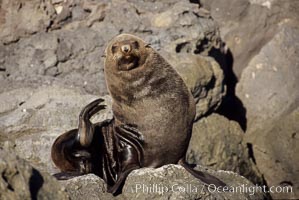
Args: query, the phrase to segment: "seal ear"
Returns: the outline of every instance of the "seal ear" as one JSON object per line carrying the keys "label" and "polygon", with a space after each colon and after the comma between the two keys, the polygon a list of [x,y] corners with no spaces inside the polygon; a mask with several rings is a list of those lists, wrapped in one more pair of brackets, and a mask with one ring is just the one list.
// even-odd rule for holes
{"label": "seal ear", "polygon": [[101,57],[104,58],[106,58],[107,54],[107,49],[105,49],[102,53]]}

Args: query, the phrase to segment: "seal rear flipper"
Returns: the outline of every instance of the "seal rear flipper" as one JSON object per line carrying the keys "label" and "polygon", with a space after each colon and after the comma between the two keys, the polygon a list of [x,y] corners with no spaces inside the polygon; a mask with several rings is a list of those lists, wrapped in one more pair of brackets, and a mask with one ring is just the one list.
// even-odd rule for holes
{"label": "seal rear flipper", "polygon": [[192,168],[183,160],[180,160],[179,163],[182,166],[191,174],[195,177],[199,179],[203,182],[208,185],[215,185],[217,187],[222,187],[227,186],[226,184],[214,176],[210,175],[210,174],[199,171]]}
{"label": "seal rear flipper", "polygon": [[83,147],[89,147],[92,142],[95,130],[95,126],[90,120],[91,117],[95,114],[101,110],[106,108],[106,105],[101,105],[100,103],[104,102],[104,99],[100,98],[99,98],[90,103],[83,108],[79,116],[78,135],[78,139],[77,139]]}
{"label": "seal rear flipper", "polygon": [[[75,129],[68,131],[57,138],[52,146],[51,152],[51,156],[54,163],[65,175],[66,176],[76,176],[84,174],[91,172],[91,168],[92,164],[90,158],[90,152],[86,149],[82,148],[77,140],[78,129]],[[55,177],[60,177],[60,174]]]}
{"label": "seal rear flipper", "polygon": [[71,171],[79,171],[79,166],[77,162],[73,159],[73,154],[72,156],[74,146],[75,146],[77,135],[78,129],[75,129],[68,131],[58,137],[53,144],[51,150],[51,156],[54,163],[60,170],[64,172]]}

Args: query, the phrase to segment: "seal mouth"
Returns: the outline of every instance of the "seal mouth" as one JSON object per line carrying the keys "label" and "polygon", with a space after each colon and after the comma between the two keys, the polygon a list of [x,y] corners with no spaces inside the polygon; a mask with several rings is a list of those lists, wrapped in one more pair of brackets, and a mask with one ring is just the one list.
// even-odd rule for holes
{"label": "seal mouth", "polygon": [[128,71],[133,69],[137,67],[138,67],[139,61],[139,57],[138,57],[131,55],[127,55],[129,56],[124,56],[120,59],[119,60],[118,64],[119,68],[119,70],[124,71]]}

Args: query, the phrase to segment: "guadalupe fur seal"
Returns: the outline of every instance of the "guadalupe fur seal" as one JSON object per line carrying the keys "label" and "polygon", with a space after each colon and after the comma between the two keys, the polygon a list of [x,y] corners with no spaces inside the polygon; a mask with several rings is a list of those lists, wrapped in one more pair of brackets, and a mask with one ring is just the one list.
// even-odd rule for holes
{"label": "guadalupe fur seal", "polygon": [[82,111],[79,117],[79,127],[64,134],[57,138],[52,147],[52,158],[54,162],[63,172],[86,173],[92,172],[103,178],[108,183],[108,191],[116,194],[128,175],[132,170],[144,167],[158,167],[168,164],[179,164],[196,177],[208,184],[214,184],[218,186],[226,185],[215,177],[193,169],[185,162],[185,156],[191,136],[193,122],[195,115],[195,103],[193,97],[183,80],[173,67],[166,61],[152,48],[140,38],[129,34],[122,34],[111,40],[105,51],[106,56],[104,69],[107,86],[113,101],[112,108],[114,119],[97,124],[92,124],[89,117],[105,107],[100,103],[104,100],[99,99],[87,105]]}

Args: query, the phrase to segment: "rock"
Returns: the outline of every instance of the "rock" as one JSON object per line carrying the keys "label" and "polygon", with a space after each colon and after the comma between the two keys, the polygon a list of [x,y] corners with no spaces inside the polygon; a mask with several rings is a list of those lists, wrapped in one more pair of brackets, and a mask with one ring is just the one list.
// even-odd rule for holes
{"label": "rock", "polygon": [[299,60],[297,53],[299,50],[299,45],[293,45],[299,43],[299,30],[298,28],[285,25],[282,25],[279,32],[261,50],[250,62],[244,71],[238,84],[236,91],[237,95],[242,101],[247,110],[246,116],[247,118],[248,135],[256,129],[263,127],[265,123],[271,123],[293,110],[299,106],[299,85],[298,87],[299,73],[298,69],[299,65]]}
{"label": "rock", "polygon": [[284,187],[292,187],[292,192],[281,192],[271,193],[271,196],[275,199],[299,199],[299,174],[298,167],[299,159],[298,155],[299,149],[299,140],[298,136],[299,128],[299,106],[294,110],[273,122],[265,122],[263,127],[246,136],[246,141],[252,145],[254,158],[259,170],[263,175],[268,185],[281,188]]}
{"label": "rock", "polygon": [[[199,54],[199,53],[207,55],[212,48],[218,48],[220,43],[219,33],[216,25],[213,20],[206,16],[201,16],[197,5],[186,2],[172,1],[155,4],[156,9],[152,10],[152,5],[145,2],[136,1],[134,4],[126,1],[106,1],[102,2],[86,1],[83,2],[71,1],[64,3],[60,1],[50,3],[45,3],[39,6],[45,9],[41,11],[37,8],[38,12],[47,15],[49,24],[47,28],[42,27],[30,34],[12,36],[18,32],[18,27],[10,26],[10,29],[3,29],[3,32],[9,31],[14,33],[9,35],[17,38],[15,43],[10,42],[6,45],[0,45],[1,58],[0,77],[1,84],[7,84],[7,79],[13,86],[18,80],[23,84],[29,84],[38,82],[39,84],[52,83],[56,83],[74,86],[80,86],[84,83],[84,89],[87,93],[101,95],[107,94],[104,78],[103,67],[103,60],[102,56],[107,42],[113,37],[121,32],[127,32],[135,34],[146,40],[156,49],[166,51],[174,55],[178,53]],[[166,12],[171,13],[172,23],[170,27],[156,27],[151,21],[160,15],[160,11]],[[3,19],[4,25],[18,23],[17,19],[22,18],[19,13],[11,13],[8,10],[5,16],[11,17],[12,22]],[[13,6],[18,5],[29,12],[28,8],[29,4],[22,2]],[[60,8],[60,13],[54,10]],[[7,5],[4,1],[2,5]],[[7,11],[3,9],[3,14]],[[6,40],[4,36],[1,39]]]}
{"label": "rock", "polygon": [[[207,186],[187,172],[182,166],[170,164],[172,165],[166,165],[156,169],[150,168],[144,168],[132,171],[127,178],[123,188],[123,192],[114,198],[117,199],[185,199],[189,200],[198,199],[237,199],[263,199],[263,193],[242,192],[244,193],[236,192],[216,192],[212,186]],[[102,179],[92,174],[82,176],[59,182],[64,187],[65,187],[71,199],[110,199],[114,196],[106,192],[106,185]],[[230,187],[253,187],[254,185],[249,181],[247,179],[232,172],[207,170],[206,168],[197,165],[196,169],[210,174],[222,180]]]}
{"label": "rock", "polygon": [[[161,50],[170,52],[173,54],[187,52],[191,54],[196,53],[196,54],[203,53],[207,54],[213,47],[217,48],[219,44],[219,33],[216,24],[210,18],[201,16],[197,5],[186,2],[175,1],[163,2],[156,2],[153,8],[153,4],[145,1],[131,1],[135,4],[124,1],[117,1],[117,3],[113,3],[107,7],[105,18],[101,23],[95,23],[91,28],[102,33],[105,41],[109,41],[114,36],[123,32],[136,34],[150,43],[152,47],[159,51]],[[168,16],[167,19],[163,16]]]}
{"label": "rock", "polygon": [[216,114],[209,115],[211,116],[203,118],[194,124],[192,135],[187,153],[187,161],[191,163],[203,165],[215,170],[222,170],[233,171],[244,176],[253,182],[256,183],[262,184],[262,178],[255,165],[248,154],[248,150],[246,145],[243,140],[244,134],[238,123],[231,121],[220,115]]}
{"label": "rock", "polygon": [[290,0],[281,1],[279,0],[201,0],[200,2],[202,6],[210,11],[212,16],[219,25],[222,40],[225,42],[227,48],[231,51],[233,58],[233,73],[239,78],[241,75],[243,70],[254,56],[259,53],[260,49],[279,31],[279,24],[291,20],[298,21],[299,15],[297,11],[299,7],[299,2]]}
{"label": "rock", "polygon": [[13,153],[0,149],[0,171],[1,175],[0,182],[0,199],[6,200],[21,199],[69,199],[67,195],[63,189],[59,185],[57,181],[53,177],[46,173],[41,172],[34,168],[26,161],[20,158]]}
{"label": "rock", "polygon": [[[252,195],[247,193],[229,192],[221,193],[223,192],[215,192],[211,187],[207,187],[199,180],[194,177],[182,167],[178,165],[166,165],[156,169],[146,168],[135,170],[129,174],[124,186],[122,196],[126,199],[193,199],[240,199],[263,199],[263,194],[259,193]],[[210,174],[225,182],[230,187],[234,187],[243,185],[252,186],[254,185],[248,180],[232,172],[208,170],[198,165],[196,169]]]}
{"label": "rock", "polygon": [[106,94],[107,92],[103,72],[101,55],[102,55],[104,42],[96,32],[89,29],[83,28],[72,31],[61,31],[58,33],[43,33],[37,34],[27,39],[22,40],[16,44],[9,45],[8,47],[3,47],[5,60],[3,62],[4,73],[6,74],[6,79],[10,80],[15,84],[16,81],[20,81],[24,84],[29,84],[32,88],[32,83],[41,82],[43,85],[47,83],[53,83],[63,84],[67,86],[79,86],[90,93],[99,94]]}
{"label": "rock", "polygon": [[299,19],[299,14],[294,10],[298,10],[299,6],[299,2],[290,1],[264,0],[208,0],[200,1],[203,7],[207,9],[211,12],[211,16],[218,22],[221,35],[221,37],[226,44],[227,48],[232,52],[233,58],[233,71],[238,78],[240,77],[243,70],[251,60],[260,50],[275,34],[279,29],[278,24],[286,20],[294,20]]}
{"label": "rock", "polygon": [[[298,174],[292,166],[296,166],[299,162],[295,153],[299,151],[296,148],[298,141],[295,136],[298,129],[297,123],[298,119],[299,93],[298,81],[299,79],[299,60],[297,54],[299,47],[297,44],[299,40],[299,28],[291,23],[285,23],[280,26],[280,30],[261,50],[250,62],[244,71],[237,86],[237,94],[242,101],[247,110],[247,128],[246,138],[253,147],[253,154],[259,169],[264,176],[267,183],[271,186],[278,186],[289,185],[293,186],[294,190],[298,190]],[[270,194],[275,198],[287,198],[294,197],[298,198],[298,192],[293,194],[283,193],[276,193]]]}
{"label": "rock", "polygon": [[52,16],[55,12],[54,8],[47,2],[37,0],[33,0],[29,2],[25,0],[18,0],[14,1],[4,0],[0,2],[1,6],[0,7],[0,42],[7,44],[18,41],[22,37],[27,37],[37,32],[44,31],[49,27],[51,22]]}
{"label": "rock", "polygon": [[189,55],[185,53],[174,56],[169,55],[167,59],[170,63],[178,72],[182,77],[193,95],[195,99],[196,103],[196,115],[195,120],[197,120],[208,113],[210,113],[218,108],[222,101],[222,100],[226,93],[226,88],[224,82],[224,75],[222,70],[218,64],[213,58],[196,55]]}
{"label": "rock", "polygon": [[113,195],[111,193],[107,193],[107,186],[104,180],[93,174],[88,174],[86,175],[80,176],[67,180],[59,181],[61,186],[65,187],[68,194],[71,200],[79,200],[83,199],[96,200],[108,200],[113,199]]}

